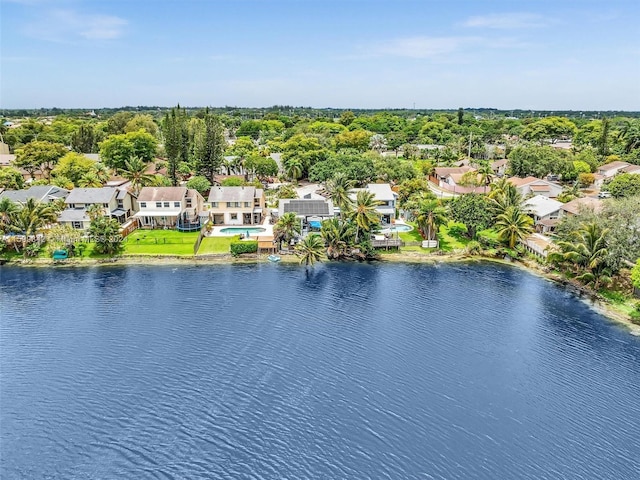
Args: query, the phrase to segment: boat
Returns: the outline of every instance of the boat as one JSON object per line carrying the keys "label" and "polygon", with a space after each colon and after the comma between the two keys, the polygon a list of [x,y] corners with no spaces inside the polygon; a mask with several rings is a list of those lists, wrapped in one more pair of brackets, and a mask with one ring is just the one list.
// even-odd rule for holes
{"label": "boat", "polygon": [[270,262],[279,262],[281,259],[281,257],[277,255],[272,254],[267,257]]}

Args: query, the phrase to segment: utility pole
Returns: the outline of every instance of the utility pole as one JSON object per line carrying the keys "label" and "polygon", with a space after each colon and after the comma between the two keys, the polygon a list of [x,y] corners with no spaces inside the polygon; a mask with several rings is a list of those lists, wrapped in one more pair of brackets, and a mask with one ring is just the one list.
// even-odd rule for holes
{"label": "utility pole", "polygon": [[468,147],[468,158],[471,159],[471,146],[472,136],[472,132],[470,132],[469,142]]}

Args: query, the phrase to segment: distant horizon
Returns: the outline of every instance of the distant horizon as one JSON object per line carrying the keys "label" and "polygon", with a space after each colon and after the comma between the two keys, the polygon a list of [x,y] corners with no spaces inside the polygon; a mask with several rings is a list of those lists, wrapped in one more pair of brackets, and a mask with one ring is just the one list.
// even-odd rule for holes
{"label": "distant horizon", "polygon": [[120,105],[296,105],[325,105],[362,110],[409,109],[447,110],[474,104],[494,105],[498,110],[570,111],[640,111],[640,39],[637,35],[640,3],[627,0],[557,0],[553,2],[534,0],[452,0],[448,2],[416,0],[333,0],[296,2],[291,0],[179,1],[130,2],[99,0],[1,0],[0,109],[36,109],[43,105],[57,105],[50,108],[87,108],[97,100],[113,109]]}
{"label": "distant horizon", "polygon": [[351,111],[451,111],[456,111],[461,108],[465,111],[487,111],[510,112],[538,112],[553,113],[557,112],[588,113],[605,113],[610,112],[633,113],[640,113],[640,110],[612,109],[551,109],[539,108],[535,109],[527,108],[470,107],[445,107],[441,108],[429,107],[344,107],[326,106],[322,107],[303,105],[284,105],[250,106],[226,105],[222,106],[210,105],[184,105],[179,103],[174,105],[137,105],[103,106],[98,107],[94,106],[66,107],[55,106],[33,107],[18,107],[8,108],[0,106],[0,111],[16,111],[23,110],[27,111],[50,110],[73,110],[89,112],[99,110],[141,110],[158,109],[169,110],[177,106],[189,110],[195,110],[208,108],[217,109],[270,110],[287,108],[296,109]]}

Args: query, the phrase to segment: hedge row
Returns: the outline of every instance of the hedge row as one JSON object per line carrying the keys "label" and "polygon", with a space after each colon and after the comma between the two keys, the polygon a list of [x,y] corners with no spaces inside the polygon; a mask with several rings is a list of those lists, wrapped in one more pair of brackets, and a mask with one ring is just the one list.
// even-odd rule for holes
{"label": "hedge row", "polygon": [[245,253],[256,253],[258,249],[258,241],[233,241],[230,245],[230,251],[233,256],[238,256]]}

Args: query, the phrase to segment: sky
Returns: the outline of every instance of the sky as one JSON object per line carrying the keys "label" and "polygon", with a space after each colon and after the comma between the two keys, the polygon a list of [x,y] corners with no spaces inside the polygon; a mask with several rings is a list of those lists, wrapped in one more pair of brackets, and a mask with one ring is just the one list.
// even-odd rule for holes
{"label": "sky", "polygon": [[225,0],[0,0],[0,108],[91,108],[131,106],[218,106],[263,107],[278,105],[345,108],[413,108],[429,109],[482,108],[552,110],[640,110],[640,0]]}

